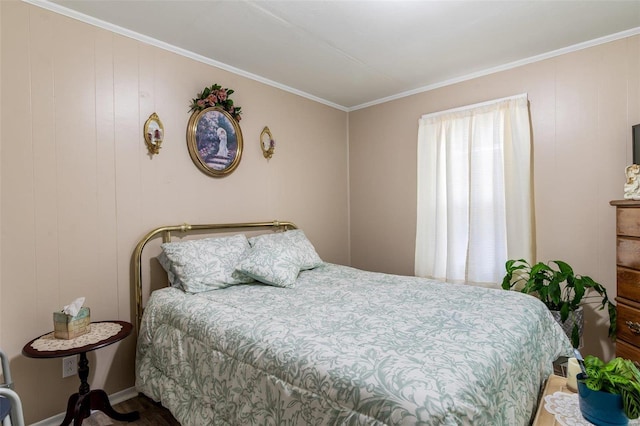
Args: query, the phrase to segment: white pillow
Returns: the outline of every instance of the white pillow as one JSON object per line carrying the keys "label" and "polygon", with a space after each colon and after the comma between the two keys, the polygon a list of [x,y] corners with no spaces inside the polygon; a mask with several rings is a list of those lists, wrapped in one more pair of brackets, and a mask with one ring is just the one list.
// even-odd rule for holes
{"label": "white pillow", "polygon": [[284,232],[264,234],[249,238],[249,243],[253,249],[258,248],[266,248],[276,250],[290,262],[296,264],[302,270],[312,269],[323,264],[323,262],[317,253],[314,247],[302,230],[297,229]]}
{"label": "white pillow", "polygon": [[279,248],[263,246],[258,248],[252,248],[247,256],[237,265],[236,270],[260,282],[271,285],[281,287],[294,287],[300,269],[298,265],[289,261],[287,253],[282,250],[283,246]]}
{"label": "white pillow", "polygon": [[161,245],[162,249],[170,263],[169,270],[174,276],[174,281],[178,279],[183,290],[190,293],[195,293],[223,288],[236,284],[252,282],[254,280],[238,272],[235,268],[239,261],[245,257],[250,247],[245,235],[235,235],[230,237],[210,238],[187,241],[165,243]]}
{"label": "white pillow", "polygon": [[242,273],[266,284],[282,287],[293,287],[300,271],[314,268],[323,264],[315,249],[302,230],[293,230],[285,232],[265,234],[249,238],[251,249],[249,254],[235,268]]}
{"label": "white pillow", "polygon": [[182,289],[182,283],[179,278],[175,276],[171,269],[171,263],[164,251],[162,251],[156,258],[167,274],[171,287]]}

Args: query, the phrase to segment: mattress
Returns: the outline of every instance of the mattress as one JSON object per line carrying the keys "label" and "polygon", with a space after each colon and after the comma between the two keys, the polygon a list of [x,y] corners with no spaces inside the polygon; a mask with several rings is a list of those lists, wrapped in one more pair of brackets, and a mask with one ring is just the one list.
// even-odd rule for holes
{"label": "mattress", "polygon": [[525,425],[531,421],[542,384],[552,371],[552,362],[561,355],[569,356],[572,346],[545,306],[534,297],[515,292],[439,282],[426,279],[368,272],[327,263],[315,269],[301,272],[294,288],[281,288],[259,284],[245,284],[191,295],[172,287],[153,292],[145,309],[138,340],[136,364],[136,385],[139,391],[167,407],[182,425],[230,424],[235,425],[414,425]]}

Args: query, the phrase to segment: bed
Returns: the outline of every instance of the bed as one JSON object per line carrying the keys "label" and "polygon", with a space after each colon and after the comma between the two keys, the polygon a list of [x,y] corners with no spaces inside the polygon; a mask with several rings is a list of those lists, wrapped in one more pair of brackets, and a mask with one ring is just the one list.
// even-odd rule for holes
{"label": "bed", "polygon": [[[426,279],[369,272],[321,261],[302,231],[289,222],[162,227],[152,231],[141,240],[134,253],[136,305],[140,317],[136,361],[136,386],[139,391],[168,408],[182,425],[405,425],[526,425],[531,421],[543,383],[553,370],[552,361],[572,351],[567,338],[543,304],[533,297],[521,293],[433,281]],[[225,251],[224,260],[216,260],[218,270],[230,255],[229,265],[239,265],[230,279],[243,281],[232,285],[220,284],[219,280],[203,288],[190,286],[189,278],[175,286],[185,275],[185,265],[175,253],[170,231],[187,232],[194,229],[244,229],[269,228],[285,231],[249,237],[247,251],[216,247],[210,251]],[[141,254],[148,240],[163,235],[162,260],[172,285],[152,291],[143,309]],[[210,277],[210,273],[198,266],[189,270],[199,277]],[[244,260],[262,252],[258,266]],[[191,254],[207,252],[200,247],[190,247]],[[280,269],[296,269],[293,279]],[[308,258],[293,258],[308,250]],[[280,241],[276,244],[263,243],[273,238]],[[276,280],[286,275],[286,283]]]}

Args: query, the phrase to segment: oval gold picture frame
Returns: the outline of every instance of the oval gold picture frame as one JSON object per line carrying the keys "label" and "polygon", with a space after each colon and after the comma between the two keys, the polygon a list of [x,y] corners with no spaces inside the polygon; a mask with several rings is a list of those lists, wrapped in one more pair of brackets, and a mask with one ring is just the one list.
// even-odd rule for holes
{"label": "oval gold picture frame", "polygon": [[144,125],[143,134],[146,146],[150,155],[158,154],[164,137],[164,128],[162,122],[158,116],[154,111],[146,121]]}
{"label": "oval gold picture frame", "polygon": [[275,148],[275,142],[268,126],[265,126],[261,133],[260,138],[260,144],[263,154],[266,159],[270,159],[273,155]]}
{"label": "oval gold picture frame", "polygon": [[195,112],[190,117],[187,128],[187,146],[192,160],[203,173],[215,177],[222,177],[234,171],[240,162],[243,146],[243,138],[239,123],[227,112],[219,107],[211,107]]}

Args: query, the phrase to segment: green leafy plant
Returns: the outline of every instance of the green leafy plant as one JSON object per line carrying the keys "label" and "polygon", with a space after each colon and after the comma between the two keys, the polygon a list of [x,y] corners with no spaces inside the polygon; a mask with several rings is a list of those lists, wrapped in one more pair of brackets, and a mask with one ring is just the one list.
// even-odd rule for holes
{"label": "green leafy plant", "polygon": [[202,92],[200,92],[196,98],[192,99],[190,107],[190,112],[197,112],[209,107],[218,107],[229,113],[238,123],[241,119],[241,107],[234,105],[233,101],[230,97],[234,92],[234,90],[227,88],[223,88],[217,84],[213,84],[212,86],[204,88]]}
{"label": "green leafy plant", "polygon": [[620,358],[615,358],[606,364],[598,357],[589,355],[585,357],[584,361],[587,378],[583,380],[584,384],[590,389],[596,391],[603,391],[608,393],[621,395],[625,414],[630,419],[637,419],[640,415],[640,372],[634,363],[628,359]]}
{"label": "green leafy plant", "polygon": [[[535,296],[541,300],[550,310],[559,311],[562,324],[568,319],[570,312],[577,310],[582,305],[588,303],[597,303],[600,310],[607,308],[609,319],[609,337],[615,340],[617,314],[616,309],[609,299],[605,287],[598,283],[588,276],[579,275],[575,274],[571,266],[565,262],[558,260],[550,261],[546,263],[541,262],[531,265],[524,259],[506,261],[506,273],[502,283],[502,288],[506,290],[512,289]],[[571,335],[571,340],[574,347],[578,347],[580,338],[578,325],[575,323]]]}

